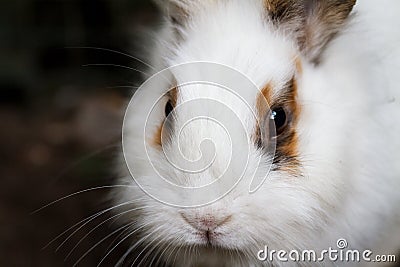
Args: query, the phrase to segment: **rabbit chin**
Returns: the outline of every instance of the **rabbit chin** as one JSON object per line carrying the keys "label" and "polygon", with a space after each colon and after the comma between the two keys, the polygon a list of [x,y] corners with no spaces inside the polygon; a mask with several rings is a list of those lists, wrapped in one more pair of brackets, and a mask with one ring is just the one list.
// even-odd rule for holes
{"label": "rabbit chin", "polygon": [[[261,266],[262,262],[257,259],[257,253],[266,246],[270,249],[290,251],[294,249],[307,248],[312,249],[315,245],[315,238],[319,236],[322,220],[310,214],[306,214],[302,208],[306,204],[300,199],[296,202],[300,205],[296,207],[290,200],[286,202],[287,208],[282,204],[274,203],[273,199],[265,198],[256,205],[249,206],[250,202],[257,201],[257,199],[249,200],[240,199],[232,201],[232,205],[223,207],[219,206],[213,210],[230,210],[235,213],[229,221],[218,227],[211,233],[199,232],[183,219],[181,215],[182,210],[166,208],[148,211],[146,216],[139,216],[143,220],[136,226],[152,224],[143,232],[143,236],[153,236],[142,245],[153,250],[154,257],[161,257],[163,261],[176,266]],[[309,222],[304,218],[310,218]],[[305,214],[294,214],[296,212]],[[196,208],[191,211],[196,212]]]}
{"label": "rabbit chin", "polygon": [[[207,238],[204,234],[188,230],[185,234],[178,234],[187,225],[181,225],[170,228],[170,232],[161,245],[156,248],[153,254],[156,258],[160,257],[160,261],[173,266],[207,266],[211,267],[216,266],[257,266],[261,264],[257,259],[257,253],[264,245],[254,245],[250,238],[246,240],[242,238],[240,233],[226,229],[223,234],[218,232]],[[151,240],[143,246],[153,243],[158,243]],[[171,221],[175,221],[171,217]],[[175,239],[170,237],[177,237]],[[159,237],[161,240],[163,237]]]}

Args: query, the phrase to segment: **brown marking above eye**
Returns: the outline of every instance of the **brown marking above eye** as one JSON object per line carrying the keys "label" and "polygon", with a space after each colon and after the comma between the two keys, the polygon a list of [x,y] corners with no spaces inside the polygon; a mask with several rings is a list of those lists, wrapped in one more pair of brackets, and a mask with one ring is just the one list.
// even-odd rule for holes
{"label": "brown marking above eye", "polygon": [[262,147],[261,127],[261,123],[265,118],[266,115],[269,111],[269,103],[271,103],[273,86],[271,82],[270,81],[267,85],[262,88],[257,97],[256,102],[256,116],[257,120],[255,130],[255,132],[252,138],[253,140],[256,144],[258,148]]}
{"label": "brown marking above eye", "polygon": [[176,85],[175,87],[174,87],[167,92],[167,94],[166,94],[174,107],[176,106],[178,95],[178,90]]}
{"label": "brown marking above eye", "polygon": [[[275,169],[283,170],[295,174],[300,164],[298,158],[298,134],[296,128],[300,113],[300,106],[297,101],[297,81],[295,76],[286,83],[283,89],[276,94],[273,94],[271,83],[268,83],[261,91],[256,100],[257,118],[260,122],[263,120],[268,119],[269,112],[267,103],[272,106],[270,108],[272,112],[285,112],[285,123],[277,130],[276,145],[276,150],[274,160]],[[256,146],[262,149],[263,147],[264,140],[261,140],[261,130],[257,124],[255,131],[254,138]]]}
{"label": "brown marking above eye", "polygon": [[[165,117],[164,118],[161,123],[157,128],[153,136],[153,140],[152,144],[158,148],[162,147],[162,133],[164,129],[165,119]],[[175,107],[177,102],[178,92],[176,85],[175,87],[174,87],[166,93],[166,98],[167,96],[168,100],[165,104],[166,106],[162,109],[165,110],[167,106],[167,105],[171,105],[173,109]],[[165,115],[163,112],[163,116],[166,116]],[[168,109],[170,108],[169,106]]]}

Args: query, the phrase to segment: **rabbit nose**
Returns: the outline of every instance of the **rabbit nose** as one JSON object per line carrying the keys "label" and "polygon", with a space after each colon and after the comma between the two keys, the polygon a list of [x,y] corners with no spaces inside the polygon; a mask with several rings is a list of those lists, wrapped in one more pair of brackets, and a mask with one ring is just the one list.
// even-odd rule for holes
{"label": "rabbit nose", "polygon": [[189,216],[185,214],[181,213],[182,216],[186,222],[196,229],[202,231],[211,231],[224,224],[225,224],[231,220],[232,216],[233,215],[223,216],[219,216],[219,217],[212,215],[208,214],[201,216]]}

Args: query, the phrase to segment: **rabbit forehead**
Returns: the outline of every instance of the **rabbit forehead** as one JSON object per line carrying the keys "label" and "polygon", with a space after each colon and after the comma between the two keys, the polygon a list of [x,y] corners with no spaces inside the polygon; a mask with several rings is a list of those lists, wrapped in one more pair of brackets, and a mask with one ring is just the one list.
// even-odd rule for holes
{"label": "rabbit forehead", "polygon": [[299,55],[294,41],[285,37],[275,29],[267,17],[262,1],[221,1],[208,8],[201,9],[191,16],[185,25],[181,30],[183,38],[171,46],[172,53],[167,58],[167,66],[190,62],[203,61],[223,64],[235,69],[248,77],[260,88],[264,87],[269,81],[274,80],[278,82],[288,79],[294,68],[293,59]]}
{"label": "rabbit forehead", "polygon": [[[233,87],[227,89],[237,94],[242,100],[255,109],[259,92],[265,88],[270,90],[269,95],[277,95],[285,83],[292,78],[296,68],[296,59],[298,55],[296,46],[290,38],[285,38],[273,28],[266,16],[262,1],[223,1],[204,10],[200,10],[190,17],[184,29],[181,29],[185,38],[181,39],[178,43],[171,46],[172,53],[167,58],[167,65],[172,66],[190,62],[210,62],[224,65],[237,71],[239,75],[247,77],[255,86],[256,90],[250,90],[245,87]],[[200,86],[188,86],[180,87],[178,91],[178,103],[202,97],[211,98],[224,103],[237,111],[241,117],[251,117],[245,106],[237,104],[236,97],[226,91],[204,85]],[[176,81],[178,85],[187,81],[186,77],[175,75]],[[203,64],[199,64],[199,68],[208,68]],[[254,121],[247,126],[254,127]],[[192,66],[195,72],[200,70]]]}

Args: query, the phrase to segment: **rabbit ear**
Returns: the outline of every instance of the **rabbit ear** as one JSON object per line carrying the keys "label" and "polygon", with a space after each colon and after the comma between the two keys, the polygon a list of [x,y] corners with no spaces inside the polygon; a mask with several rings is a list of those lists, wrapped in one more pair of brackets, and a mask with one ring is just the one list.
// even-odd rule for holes
{"label": "rabbit ear", "polygon": [[297,39],[299,47],[303,54],[311,61],[317,63],[321,54],[328,43],[344,26],[357,0],[264,0],[270,18],[277,27],[285,32],[289,32]]}
{"label": "rabbit ear", "polygon": [[191,2],[197,2],[193,0],[154,0],[154,1],[159,7],[174,26],[182,26],[188,17],[189,15],[189,9],[193,3]]}

